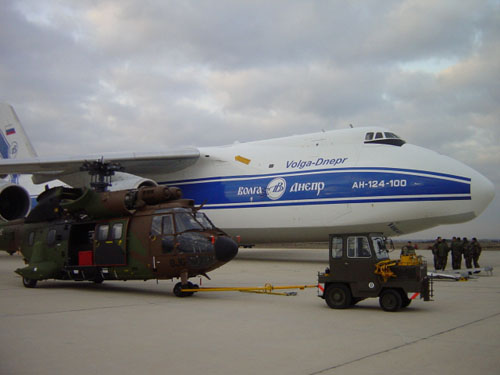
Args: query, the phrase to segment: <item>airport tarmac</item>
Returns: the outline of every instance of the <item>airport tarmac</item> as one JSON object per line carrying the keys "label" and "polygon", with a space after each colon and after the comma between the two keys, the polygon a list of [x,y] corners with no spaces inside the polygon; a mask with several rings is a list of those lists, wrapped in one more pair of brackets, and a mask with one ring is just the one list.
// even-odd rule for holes
{"label": "airport tarmac", "polygon": [[[13,271],[23,264],[20,256],[0,252],[0,374],[153,374],[378,374],[496,374],[500,365],[500,251],[484,251],[479,263],[494,266],[493,276],[483,276],[467,282],[439,281],[435,283],[435,300],[431,302],[415,301],[405,310],[394,313],[383,312],[376,299],[365,300],[348,310],[331,310],[317,295],[316,289],[302,290],[294,297],[263,295],[234,292],[199,293],[191,298],[176,298],[172,292],[174,281],[129,281],[106,282],[101,284],[52,281],[40,282],[35,289],[23,288],[20,278]],[[211,273],[212,281],[203,280],[203,286],[258,286],[269,282],[275,285],[315,284],[317,272],[326,267],[326,250],[242,249],[238,259]],[[429,259],[430,251],[419,251]]]}

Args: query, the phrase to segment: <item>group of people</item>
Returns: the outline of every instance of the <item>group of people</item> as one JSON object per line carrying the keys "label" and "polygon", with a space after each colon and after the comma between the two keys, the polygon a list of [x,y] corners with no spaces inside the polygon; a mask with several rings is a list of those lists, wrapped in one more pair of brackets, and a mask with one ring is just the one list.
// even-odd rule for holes
{"label": "group of people", "polygon": [[461,239],[458,237],[453,237],[449,247],[446,241],[439,236],[432,247],[432,251],[434,256],[434,265],[436,270],[445,270],[449,253],[451,250],[452,258],[452,269],[461,269],[462,261],[462,256],[464,259],[466,268],[478,268],[480,267],[478,262],[482,248],[476,238],[473,238],[470,242],[465,236]]}
{"label": "group of people", "polygon": [[[458,237],[453,237],[451,241],[450,246],[442,237],[438,237],[432,247],[432,251],[434,259],[434,266],[436,270],[444,270],[446,267],[448,259],[448,255],[451,250],[452,266],[453,269],[461,269],[462,263],[462,256],[465,261],[466,268],[480,268],[478,261],[482,250],[480,245],[476,238],[473,238],[470,242],[465,236],[461,239]],[[401,249],[401,255],[410,255],[415,254],[416,244],[415,245],[410,241]]]}

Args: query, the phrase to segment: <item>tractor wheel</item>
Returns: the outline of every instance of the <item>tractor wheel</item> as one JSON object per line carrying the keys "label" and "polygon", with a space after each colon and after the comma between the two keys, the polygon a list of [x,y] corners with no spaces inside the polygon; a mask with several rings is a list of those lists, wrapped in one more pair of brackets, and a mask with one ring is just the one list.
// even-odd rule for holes
{"label": "tractor wheel", "polygon": [[382,309],[386,311],[393,312],[398,311],[402,306],[402,301],[401,294],[397,290],[391,289],[387,289],[382,292],[379,298],[379,302]]}
{"label": "tractor wheel", "polygon": [[343,309],[347,308],[351,305],[352,299],[352,295],[350,289],[346,285],[342,284],[331,284],[326,288],[324,295],[325,300],[327,304],[330,308],[339,309]]}
{"label": "tractor wheel", "polygon": [[407,293],[402,290],[400,290],[400,292],[402,300],[402,304],[401,308],[405,308],[409,306],[412,301],[408,296]]}
{"label": "tractor wheel", "polygon": [[24,287],[29,288],[35,288],[37,284],[37,280],[33,279],[28,279],[30,278],[23,277],[22,279]]}

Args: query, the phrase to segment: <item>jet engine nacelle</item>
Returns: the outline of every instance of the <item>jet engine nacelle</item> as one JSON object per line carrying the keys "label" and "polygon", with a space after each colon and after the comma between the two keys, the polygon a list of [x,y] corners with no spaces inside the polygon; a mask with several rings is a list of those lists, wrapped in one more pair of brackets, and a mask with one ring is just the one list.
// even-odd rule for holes
{"label": "jet engine nacelle", "polygon": [[9,221],[22,218],[26,216],[30,210],[31,204],[30,194],[22,187],[18,185],[1,181],[0,184],[0,220]]}

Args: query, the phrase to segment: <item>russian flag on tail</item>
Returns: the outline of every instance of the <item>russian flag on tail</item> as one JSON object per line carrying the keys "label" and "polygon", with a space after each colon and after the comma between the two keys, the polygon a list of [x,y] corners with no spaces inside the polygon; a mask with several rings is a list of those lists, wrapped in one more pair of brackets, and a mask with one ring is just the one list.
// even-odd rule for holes
{"label": "russian flag on tail", "polygon": [[7,137],[8,135],[12,135],[16,133],[16,132],[15,128],[9,128],[7,130],[6,128],[6,133]]}

